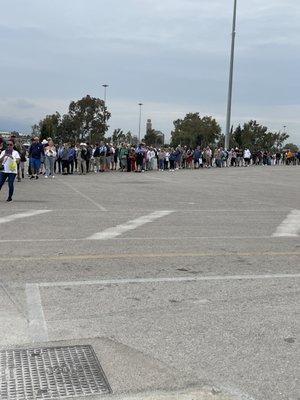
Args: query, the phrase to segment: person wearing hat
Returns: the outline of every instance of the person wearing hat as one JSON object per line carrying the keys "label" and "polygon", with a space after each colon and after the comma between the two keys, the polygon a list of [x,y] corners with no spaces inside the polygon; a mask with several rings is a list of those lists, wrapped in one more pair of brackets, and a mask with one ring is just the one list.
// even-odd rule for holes
{"label": "person wearing hat", "polygon": [[86,173],[86,165],[87,151],[86,144],[82,142],[83,143],[80,143],[78,152],[77,153],[77,163],[78,173],[81,174],[85,175]]}

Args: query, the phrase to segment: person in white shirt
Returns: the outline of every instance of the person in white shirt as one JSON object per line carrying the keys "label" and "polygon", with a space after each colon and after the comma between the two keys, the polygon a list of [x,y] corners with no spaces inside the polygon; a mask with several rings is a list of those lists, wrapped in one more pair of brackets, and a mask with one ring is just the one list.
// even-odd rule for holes
{"label": "person in white shirt", "polygon": [[249,149],[247,147],[244,151],[243,157],[244,159],[245,166],[250,166],[251,153]]}
{"label": "person in white shirt", "polygon": [[54,166],[56,158],[57,153],[53,142],[51,138],[47,144],[44,149],[45,155],[45,163],[46,169],[45,178],[51,177],[54,178]]}
{"label": "person in white shirt", "polygon": [[0,191],[6,180],[8,180],[9,192],[7,200],[9,202],[11,202],[14,191],[14,181],[16,177],[17,173],[17,165],[20,160],[20,156],[18,152],[14,148],[14,144],[10,139],[7,149],[2,151],[0,155],[0,165],[1,163],[3,168],[0,172]]}

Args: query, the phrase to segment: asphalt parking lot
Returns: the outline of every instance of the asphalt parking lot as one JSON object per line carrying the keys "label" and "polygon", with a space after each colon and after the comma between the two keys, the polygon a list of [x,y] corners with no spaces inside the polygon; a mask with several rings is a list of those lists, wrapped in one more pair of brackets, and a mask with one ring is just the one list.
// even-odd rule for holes
{"label": "asphalt parking lot", "polygon": [[149,400],[153,393],[178,393],[198,391],[194,399],[299,400],[299,382],[296,375],[299,321],[300,238],[300,167],[253,167],[167,172],[89,174],[85,176],[58,176],[53,180],[24,181],[16,184],[13,204],[4,203],[5,195],[1,191],[0,242],[1,255],[0,272],[0,348],[61,344],[92,344],[105,372],[114,394],[123,397],[135,394]]}

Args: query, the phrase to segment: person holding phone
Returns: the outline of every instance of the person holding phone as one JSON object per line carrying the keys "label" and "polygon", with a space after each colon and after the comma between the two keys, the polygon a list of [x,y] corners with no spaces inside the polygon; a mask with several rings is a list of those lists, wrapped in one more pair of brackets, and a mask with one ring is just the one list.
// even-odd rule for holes
{"label": "person holding phone", "polygon": [[7,202],[11,202],[14,191],[14,183],[17,173],[17,165],[20,160],[20,156],[18,151],[14,150],[14,143],[10,140],[8,143],[6,150],[3,150],[0,155],[0,164],[2,164],[2,170],[0,170],[0,191],[7,179],[8,181],[9,192]]}

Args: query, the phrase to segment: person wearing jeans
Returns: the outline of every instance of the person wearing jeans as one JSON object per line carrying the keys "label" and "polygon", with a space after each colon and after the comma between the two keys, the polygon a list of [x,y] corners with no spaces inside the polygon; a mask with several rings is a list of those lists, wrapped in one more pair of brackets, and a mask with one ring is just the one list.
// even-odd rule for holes
{"label": "person wearing jeans", "polygon": [[0,163],[2,164],[3,170],[0,171],[0,191],[6,180],[8,180],[9,192],[7,200],[9,202],[11,202],[14,191],[14,183],[17,173],[17,165],[20,160],[20,156],[17,151],[13,149],[14,145],[13,141],[9,141],[7,149],[2,151],[0,155]]}
{"label": "person wearing jeans", "polygon": [[46,169],[45,178],[51,177],[54,178],[54,167],[56,156],[56,149],[52,140],[49,140],[48,145],[46,146],[44,150],[45,154],[45,163]]}
{"label": "person wearing jeans", "polygon": [[42,143],[40,143],[39,138],[35,136],[34,140],[29,149],[29,154],[31,171],[31,175],[30,179],[38,179],[38,175],[40,170],[41,164],[41,158],[43,154],[44,156],[44,147]]}

